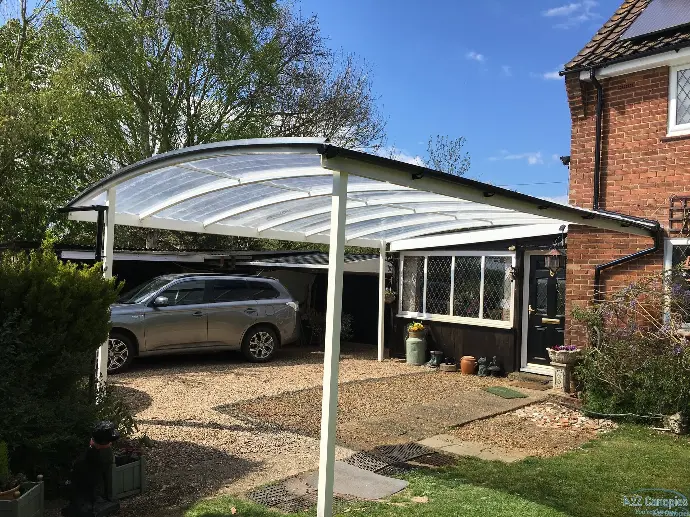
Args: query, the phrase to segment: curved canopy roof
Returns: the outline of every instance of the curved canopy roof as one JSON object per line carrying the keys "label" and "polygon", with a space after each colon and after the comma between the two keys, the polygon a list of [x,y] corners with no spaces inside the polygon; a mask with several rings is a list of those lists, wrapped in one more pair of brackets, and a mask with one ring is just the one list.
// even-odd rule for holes
{"label": "curved canopy roof", "polygon": [[[656,223],[619,215],[588,211],[517,193],[506,189],[373,155],[332,146],[319,139],[288,138],[230,141],[187,148],[155,156],[124,168],[90,187],[68,204],[71,208],[105,204],[110,193],[110,203],[115,202],[115,224],[228,235],[280,239],[305,242],[328,243],[330,234],[332,179],[334,170],[348,172],[346,230],[346,244],[377,247],[382,243],[443,232],[495,227],[565,222],[649,236]],[[69,214],[72,219],[96,221],[95,212],[82,211]]]}

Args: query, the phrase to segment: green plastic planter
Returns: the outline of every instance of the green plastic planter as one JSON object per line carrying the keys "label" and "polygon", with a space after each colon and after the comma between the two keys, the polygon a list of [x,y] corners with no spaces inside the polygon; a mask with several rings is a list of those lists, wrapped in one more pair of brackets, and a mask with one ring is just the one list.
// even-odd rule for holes
{"label": "green plastic planter", "polygon": [[44,486],[42,481],[36,482],[26,482],[21,485],[24,492],[18,499],[8,500],[0,500],[0,517],[43,517],[44,513]]}
{"label": "green plastic planter", "polygon": [[[118,466],[113,463],[111,486],[111,499],[116,500],[139,495],[146,490],[145,460],[142,455],[136,460],[124,465]],[[0,517],[4,517],[1,513]]]}

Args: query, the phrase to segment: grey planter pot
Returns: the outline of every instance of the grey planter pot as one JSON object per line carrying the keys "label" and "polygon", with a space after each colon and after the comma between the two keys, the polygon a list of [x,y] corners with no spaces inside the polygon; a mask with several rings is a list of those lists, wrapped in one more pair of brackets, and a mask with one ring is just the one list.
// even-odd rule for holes
{"label": "grey planter pot", "polygon": [[43,517],[44,513],[44,486],[42,481],[36,482],[27,482],[22,484],[22,488],[26,491],[17,499],[11,500],[0,500],[0,517]]}
{"label": "grey planter pot", "polygon": [[120,466],[116,466],[113,462],[112,477],[110,484],[110,491],[111,499],[116,500],[139,495],[146,490],[145,460],[142,455],[139,459],[127,464]]}

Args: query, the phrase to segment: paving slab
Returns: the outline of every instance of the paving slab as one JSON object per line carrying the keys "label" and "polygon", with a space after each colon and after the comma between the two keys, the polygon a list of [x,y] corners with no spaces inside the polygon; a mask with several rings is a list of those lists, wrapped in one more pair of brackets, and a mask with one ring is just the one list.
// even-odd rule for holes
{"label": "paving slab", "polygon": [[441,452],[461,456],[469,456],[490,461],[500,461],[508,463],[521,460],[529,456],[529,454],[523,451],[514,450],[477,442],[464,441],[450,435],[444,434],[440,434],[423,440],[417,443]]}
{"label": "paving slab", "polygon": [[[375,500],[386,498],[406,488],[409,482],[402,480],[383,476],[340,461],[335,462],[334,494],[341,495],[348,495],[362,499]],[[313,471],[297,476],[312,488],[318,488],[318,471]]]}

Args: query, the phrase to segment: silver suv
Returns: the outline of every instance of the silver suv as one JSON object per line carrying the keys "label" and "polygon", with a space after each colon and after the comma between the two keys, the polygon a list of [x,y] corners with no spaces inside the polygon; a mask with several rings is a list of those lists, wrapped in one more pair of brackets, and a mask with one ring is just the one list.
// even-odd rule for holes
{"label": "silver suv", "polygon": [[109,339],[108,373],[120,372],[129,366],[134,357],[182,352],[212,351],[240,349],[249,361],[264,362],[272,358],[278,346],[296,341],[299,335],[298,305],[283,285],[273,279],[248,276],[193,274],[159,276],[122,296],[118,303],[111,306],[112,328]]}

